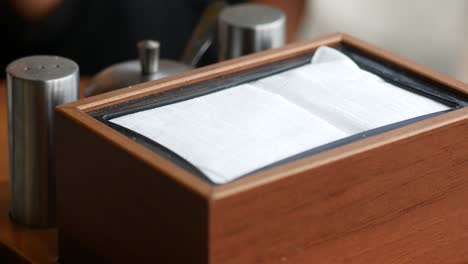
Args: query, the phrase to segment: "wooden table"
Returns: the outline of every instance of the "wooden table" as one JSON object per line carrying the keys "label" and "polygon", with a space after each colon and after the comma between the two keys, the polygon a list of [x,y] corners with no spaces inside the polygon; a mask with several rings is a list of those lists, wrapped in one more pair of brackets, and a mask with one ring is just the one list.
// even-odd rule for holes
{"label": "wooden table", "polygon": [[[57,257],[57,229],[38,230],[30,229],[16,224],[11,221],[8,216],[8,210],[10,202],[9,176],[8,165],[7,106],[5,81],[0,79],[0,263],[4,263],[4,259],[8,263],[56,263]],[[83,88],[87,81],[86,77],[81,83],[81,88]]]}

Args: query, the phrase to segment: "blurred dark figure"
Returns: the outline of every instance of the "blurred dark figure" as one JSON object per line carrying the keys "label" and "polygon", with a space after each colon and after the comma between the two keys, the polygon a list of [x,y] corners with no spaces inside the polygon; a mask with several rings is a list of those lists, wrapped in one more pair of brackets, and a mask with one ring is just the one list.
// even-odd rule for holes
{"label": "blurred dark figure", "polygon": [[[92,75],[111,64],[137,57],[135,45],[141,39],[154,39],[161,42],[161,57],[172,59],[179,58],[201,14],[209,3],[215,0],[0,0],[0,28],[2,32],[2,37],[0,41],[0,67],[4,70],[8,63],[20,57],[36,54],[50,54],[68,57],[78,62],[82,75]],[[288,31],[291,37],[298,25],[303,10],[304,0],[258,0],[249,2],[255,2],[271,4],[286,12],[288,21]],[[227,0],[230,5],[247,1],[243,0]],[[0,78],[5,77],[2,69]]]}

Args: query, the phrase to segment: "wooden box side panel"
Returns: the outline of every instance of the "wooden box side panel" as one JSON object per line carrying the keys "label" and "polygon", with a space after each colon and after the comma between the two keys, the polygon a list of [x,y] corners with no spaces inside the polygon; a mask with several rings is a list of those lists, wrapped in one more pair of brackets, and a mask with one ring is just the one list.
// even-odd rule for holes
{"label": "wooden box side panel", "polygon": [[210,206],[210,264],[251,263],[453,263],[468,262],[468,138],[468,120],[466,119],[322,166],[309,171],[214,201]]}
{"label": "wooden box side panel", "polygon": [[59,253],[61,261],[67,263],[207,263],[207,216],[208,202],[201,196],[178,184],[170,178],[159,173],[140,160],[67,118],[63,113],[57,112],[57,158],[57,203],[59,235]]}

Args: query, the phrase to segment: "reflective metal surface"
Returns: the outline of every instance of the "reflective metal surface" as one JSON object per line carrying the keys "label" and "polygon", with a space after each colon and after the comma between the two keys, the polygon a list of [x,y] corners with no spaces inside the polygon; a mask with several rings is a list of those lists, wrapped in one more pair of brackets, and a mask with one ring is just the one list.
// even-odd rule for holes
{"label": "reflective metal surface", "polygon": [[224,60],[233,58],[252,53],[274,48],[278,48],[284,45],[285,41],[285,27],[286,17],[280,10],[266,5],[254,4],[240,4],[224,9],[219,16],[218,25],[219,49],[219,59]]}
{"label": "reflective metal surface", "polygon": [[87,97],[104,93],[149,81],[156,80],[192,69],[192,67],[186,65],[175,61],[159,59],[159,42],[150,40],[145,40],[137,44],[140,60],[129,61],[116,64],[105,69],[96,75],[91,81],[83,94]]}
{"label": "reflective metal surface", "polygon": [[156,73],[158,71],[159,63],[159,57],[160,43],[156,41],[148,40],[144,40],[137,44],[140,61],[141,67],[141,71],[142,75],[147,75]]}
{"label": "reflective metal surface", "polygon": [[41,228],[55,226],[55,190],[53,129],[54,119],[54,108],[61,104],[77,100],[78,96],[79,69],[77,64],[70,60],[64,58],[52,56],[33,56],[20,59],[13,62],[7,67],[7,81],[9,136],[10,170],[11,184],[11,203],[10,214],[14,221],[27,226]]}

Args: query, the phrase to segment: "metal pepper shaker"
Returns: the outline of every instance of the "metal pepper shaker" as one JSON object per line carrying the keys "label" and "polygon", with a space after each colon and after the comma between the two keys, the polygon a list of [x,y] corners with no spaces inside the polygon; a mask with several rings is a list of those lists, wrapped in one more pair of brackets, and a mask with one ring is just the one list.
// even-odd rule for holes
{"label": "metal pepper shaker", "polygon": [[220,61],[229,59],[273,48],[278,48],[283,46],[285,42],[285,35],[286,31],[285,27],[286,19],[285,15],[281,10],[267,5],[257,4],[241,4],[225,8],[219,15],[218,24],[219,58]]}
{"label": "metal pepper shaker", "polygon": [[55,186],[54,163],[54,108],[61,104],[77,100],[79,95],[79,69],[76,63],[68,59],[55,56],[32,56],[16,60],[7,66],[8,121],[9,125],[9,145],[11,188],[11,201],[10,216],[14,221],[27,226],[37,228],[47,228],[55,225]]}

